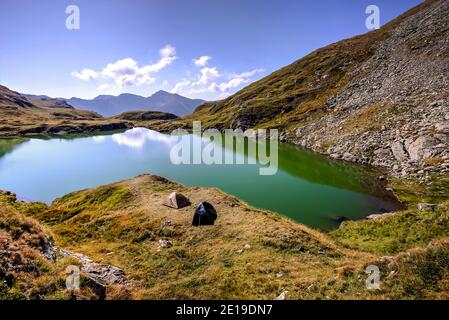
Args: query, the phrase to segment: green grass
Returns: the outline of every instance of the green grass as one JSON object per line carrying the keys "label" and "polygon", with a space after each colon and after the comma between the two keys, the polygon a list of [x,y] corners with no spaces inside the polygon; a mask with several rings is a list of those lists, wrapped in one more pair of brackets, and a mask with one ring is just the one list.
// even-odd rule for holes
{"label": "green grass", "polygon": [[377,253],[384,253],[393,254],[418,246],[427,245],[430,241],[442,238],[448,237],[449,233],[449,200],[434,210],[428,209],[421,211],[414,209],[407,210],[378,220],[374,220],[350,222],[344,222],[338,230],[332,232],[331,235],[341,244],[350,248]]}
{"label": "green grass", "polygon": [[[325,281],[312,289],[315,293],[317,297],[324,296],[328,299],[342,299],[342,297],[349,297],[353,299],[377,299],[400,300],[414,300],[418,299],[437,300],[445,300],[449,299],[449,242],[446,240],[442,241],[435,241],[422,248],[412,249],[394,256],[381,258],[367,261],[361,269],[353,268],[349,265],[343,268],[339,269],[338,275],[330,281]],[[363,272],[368,265],[374,265],[380,268],[380,290],[366,290],[365,284],[367,275]]]}
{"label": "green grass", "polygon": [[414,179],[403,179],[395,178],[389,183],[389,187],[393,189],[398,198],[405,204],[411,207],[416,207],[418,203],[439,203],[448,199],[449,181],[449,173],[446,174],[434,176],[429,181],[421,182]]}
{"label": "green grass", "polygon": [[392,260],[382,261],[377,262],[380,267],[384,270],[382,289],[378,294],[384,294],[388,293],[389,298],[394,299],[434,299],[447,300],[449,297],[449,284],[448,280],[449,274],[449,244],[447,240],[434,242],[422,249],[414,249],[400,254]]}
{"label": "green grass", "polygon": [[[434,177],[430,181],[422,182],[412,179],[402,179],[394,178],[389,184],[400,201],[406,205],[409,209],[375,220],[349,221],[343,223],[339,229],[331,233],[332,237],[347,247],[355,249],[378,253],[397,253],[418,246],[423,246],[434,240],[449,237],[449,203],[448,199],[449,181],[449,173]],[[437,209],[418,210],[418,203],[431,203],[438,204]]]}
{"label": "green grass", "polygon": [[[129,189],[120,187],[115,187],[105,186],[86,192],[74,192],[55,200],[50,208],[35,210],[32,215],[36,218],[49,224],[54,224],[61,223],[76,216],[85,211],[96,211],[103,212],[112,209],[119,209],[126,203],[130,202],[132,195]],[[29,211],[33,212],[33,210],[28,203],[27,206]],[[30,204],[34,207],[39,207],[41,204]]]}

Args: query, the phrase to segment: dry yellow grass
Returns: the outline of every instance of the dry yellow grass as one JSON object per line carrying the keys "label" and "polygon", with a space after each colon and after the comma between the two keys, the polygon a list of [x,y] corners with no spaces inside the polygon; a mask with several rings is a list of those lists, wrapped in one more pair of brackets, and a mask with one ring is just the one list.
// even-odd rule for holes
{"label": "dry yellow grass", "polygon": [[[237,199],[213,188],[188,188],[157,176],[142,175],[133,179],[95,188],[72,193],[54,201],[50,207],[42,204],[17,202],[10,198],[1,199],[22,213],[34,216],[50,228],[57,245],[89,256],[99,263],[117,266],[125,271],[131,282],[129,287],[108,288],[107,298],[114,299],[275,299],[281,292],[288,291],[287,299],[387,299],[442,298],[447,296],[446,285],[448,275],[449,243],[444,240],[444,234],[419,243],[421,249],[412,249],[408,252],[396,252],[392,258],[383,258],[381,251],[363,252],[363,243],[357,243],[357,237],[363,239],[366,228],[360,226],[362,221],[351,227],[352,250],[338,243],[328,235],[298,224],[276,213],[256,209]],[[191,224],[195,207],[201,201],[207,201],[213,204],[218,212],[218,219],[214,226],[193,227]],[[162,206],[163,200],[173,191],[181,192],[193,202],[192,206],[178,210]],[[373,263],[381,269],[382,290],[367,290],[365,284],[366,279],[365,268]],[[159,240],[169,240],[171,245],[158,249]],[[428,243],[442,236],[443,241]],[[54,293],[48,297],[65,298]],[[398,214],[397,223],[401,223],[402,214]]]}
{"label": "dry yellow grass", "polygon": [[[275,213],[256,209],[216,189],[198,188],[188,188],[151,175],[142,175],[137,178],[97,189],[78,192],[55,201],[50,210],[39,217],[53,224],[52,230],[58,243],[71,249],[88,255],[103,263],[113,264],[124,269],[134,282],[134,298],[169,299],[273,299],[283,291],[289,291],[289,298],[323,298],[318,289],[329,280],[338,276],[338,269],[348,264],[359,269],[365,260],[374,256],[339,248],[326,235],[297,224]],[[194,204],[207,200],[218,210],[219,217],[214,226],[192,227],[191,223],[195,206],[176,210],[163,206],[162,201],[173,191],[183,192]],[[158,251],[157,247],[159,240],[170,240],[173,246]],[[87,200],[92,205],[82,207]],[[118,204],[111,208],[110,203]],[[103,199],[96,202],[96,197]]]}

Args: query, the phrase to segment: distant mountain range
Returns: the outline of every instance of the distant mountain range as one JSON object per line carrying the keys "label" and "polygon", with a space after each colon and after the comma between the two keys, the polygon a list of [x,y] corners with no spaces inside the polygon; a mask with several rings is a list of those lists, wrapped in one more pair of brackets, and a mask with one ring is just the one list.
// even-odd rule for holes
{"label": "distant mountain range", "polygon": [[94,111],[106,117],[113,116],[125,112],[139,110],[144,110],[159,111],[174,114],[178,116],[182,116],[190,114],[199,106],[205,102],[205,101],[198,99],[190,99],[177,94],[173,94],[165,91],[159,91],[148,97],[131,94],[122,94],[118,96],[106,95],[101,95],[91,100],[76,98],[72,98],[65,101],[77,109]]}
{"label": "distant mountain range", "polygon": [[124,112],[133,111],[158,111],[173,114],[179,116],[189,115],[199,106],[206,102],[200,99],[190,99],[177,94],[174,94],[161,90],[148,97],[125,93],[118,96],[108,95],[100,95],[92,99],[83,99],[74,97],[69,99],[58,98],[54,98],[44,95],[38,95],[22,94],[22,96],[35,100],[48,101],[66,101],[69,105],[81,110],[87,110],[96,112],[105,117],[109,117],[117,115]]}

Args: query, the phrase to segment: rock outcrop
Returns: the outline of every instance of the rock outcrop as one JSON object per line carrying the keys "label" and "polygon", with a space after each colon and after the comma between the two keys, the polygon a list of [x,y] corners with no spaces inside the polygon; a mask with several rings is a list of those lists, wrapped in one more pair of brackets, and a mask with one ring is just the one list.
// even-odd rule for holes
{"label": "rock outcrop", "polygon": [[73,252],[62,248],[58,248],[58,252],[63,256],[67,256],[75,258],[79,261],[81,266],[80,270],[86,275],[93,280],[99,284],[103,286],[112,285],[114,284],[125,285],[129,284],[129,281],[122,269],[115,267],[111,265],[103,265],[95,262],[91,259],[85,255],[78,253]]}
{"label": "rock outcrop", "polygon": [[[389,31],[389,36],[374,45],[374,52],[370,59],[361,64],[352,74],[353,80],[325,103],[329,111],[319,120],[296,130],[292,138],[296,142],[312,149],[333,155],[337,154],[343,159],[379,165],[388,168],[397,175],[407,175],[414,173],[421,175],[431,171],[445,172],[449,171],[449,77],[449,21],[447,17],[449,13],[449,1],[431,1],[427,7],[404,19]],[[332,148],[321,150],[325,143],[331,144]]]}

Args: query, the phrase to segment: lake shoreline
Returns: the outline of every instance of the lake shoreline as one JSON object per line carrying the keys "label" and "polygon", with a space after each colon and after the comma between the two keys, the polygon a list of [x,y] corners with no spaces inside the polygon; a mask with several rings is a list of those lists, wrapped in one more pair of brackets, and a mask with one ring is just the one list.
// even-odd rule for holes
{"label": "lake shoreline", "polygon": [[[111,118],[104,118],[89,122],[65,121],[57,123],[50,123],[23,129],[13,128],[3,128],[0,132],[0,138],[9,138],[24,137],[28,138],[43,137],[53,138],[66,137],[74,137],[104,134],[114,131],[122,131],[134,128],[142,127],[162,133],[168,133],[178,129],[182,129],[191,132],[192,128],[191,124],[186,122],[183,118],[176,118],[167,120],[163,119],[155,119],[146,121],[126,119],[120,119],[119,115]],[[383,172],[391,177],[408,179],[409,178],[416,178],[422,181],[429,181],[429,174],[444,174],[446,171],[442,168],[436,168],[423,171],[418,164],[408,163],[408,171],[400,172],[392,166],[376,162],[372,163],[371,159],[359,158],[357,156],[346,154],[342,155],[336,153],[331,149],[326,150],[305,144],[298,140],[296,136],[291,136],[288,131],[280,132],[281,142],[300,147],[333,160],[369,166]],[[211,129],[206,126],[203,130]]]}
{"label": "lake shoreline", "polygon": [[[392,212],[405,209],[404,207],[391,192],[387,190],[387,179],[376,168],[365,165],[352,164],[347,162],[332,160],[308,150],[289,144],[281,144],[281,170],[290,176],[305,179],[312,185],[305,187],[300,187],[304,182],[289,179],[292,184],[287,194],[282,196],[290,201],[299,218],[292,218],[296,221],[321,230],[332,230],[338,227],[341,221],[365,219],[368,215]],[[245,201],[250,203],[254,206],[278,212],[282,215],[292,217],[290,212],[285,210],[285,206],[275,193],[273,197],[278,200],[272,202],[270,197],[262,201],[258,200],[254,202],[253,196],[246,191],[229,189],[224,181],[219,180],[210,182],[180,179],[170,175],[166,176],[163,172],[151,169],[151,165],[127,175],[112,176],[106,180],[96,181],[66,190],[44,201],[49,204],[57,198],[68,192],[73,192],[80,189],[90,188],[120,180],[130,178],[136,174],[150,172],[161,175],[184,184],[186,183],[190,186],[214,186]],[[302,209],[305,203],[297,207],[295,200],[297,196],[290,199],[287,195],[298,189],[301,194],[305,191],[304,198],[317,198],[318,203],[327,203],[327,199],[333,194],[324,194],[316,187],[325,183],[330,182],[330,187],[349,191],[348,195],[352,192],[368,195],[380,200],[384,205],[380,203],[368,210],[360,206],[361,198],[351,200],[342,194],[337,197],[342,199],[326,205],[329,221],[320,223],[328,227],[311,224],[302,220],[304,215],[308,215],[311,209],[314,213],[315,219],[325,219],[315,211],[314,207]],[[82,138],[96,137],[101,138],[95,143],[97,148],[100,141],[113,139],[121,143],[129,143],[131,138],[137,138],[133,135],[140,131],[135,129],[124,132],[119,131],[113,132],[104,132],[100,134],[45,136],[37,136],[32,138],[43,141],[39,146],[39,150],[45,146],[44,142],[56,139],[60,145],[64,141],[90,141],[88,140],[76,140]],[[18,194],[20,198],[38,201],[44,200],[29,193],[20,192],[20,186],[16,188],[5,188]],[[77,151],[76,143],[70,143],[66,151],[72,153]],[[261,180],[253,184],[262,187],[271,180]],[[59,163],[69,164],[70,159],[54,159]],[[60,154],[66,152],[49,149],[46,153]],[[122,147],[113,153],[122,153]],[[284,188],[277,185],[278,192]],[[370,202],[378,200],[366,198]],[[341,201],[349,203],[342,206]],[[98,152],[105,155],[105,150]],[[150,162],[160,162],[155,159]],[[24,181],[20,184],[30,184]],[[46,171],[43,167],[40,171]],[[298,198],[299,203],[303,202]],[[370,208],[375,204],[371,203]],[[70,180],[70,176],[66,177]]]}

